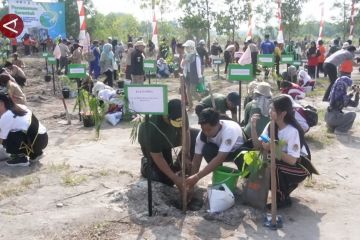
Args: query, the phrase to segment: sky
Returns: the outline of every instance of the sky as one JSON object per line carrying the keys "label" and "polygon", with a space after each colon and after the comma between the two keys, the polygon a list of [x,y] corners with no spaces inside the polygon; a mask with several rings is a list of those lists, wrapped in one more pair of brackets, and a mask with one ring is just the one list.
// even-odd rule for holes
{"label": "sky", "polygon": [[[121,12],[130,14],[134,16],[141,21],[148,21],[152,19],[152,15],[151,10],[141,10],[139,7],[138,0],[93,0],[96,9],[103,14],[107,14],[111,12]],[[319,4],[322,0],[309,0],[305,5],[304,3],[302,18],[301,16],[302,21],[311,20],[320,20],[320,9]],[[324,8],[325,16],[325,20],[330,20],[331,16],[335,13],[329,9],[332,9],[332,5],[335,0],[325,0],[326,3]],[[168,13],[163,16],[164,20],[175,20],[181,16],[181,12],[176,10]],[[158,10],[156,14],[159,19],[160,13]],[[260,2],[262,0],[254,0]],[[216,7],[221,7],[220,5]]]}

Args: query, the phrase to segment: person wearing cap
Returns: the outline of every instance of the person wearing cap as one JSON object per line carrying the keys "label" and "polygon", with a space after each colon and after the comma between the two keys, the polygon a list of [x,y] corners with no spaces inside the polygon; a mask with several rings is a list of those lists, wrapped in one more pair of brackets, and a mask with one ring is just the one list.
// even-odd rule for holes
{"label": "person wearing cap", "polygon": [[71,53],[67,44],[68,42],[68,40],[64,38],[62,41],[58,46],[59,46],[60,54],[59,64],[60,64],[58,72],[60,74],[63,68],[65,68],[65,75],[67,74],[68,68],[67,70],[68,63],[68,59],[71,55]]}
{"label": "person wearing cap", "polygon": [[253,114],[259,114],[259,118],[256,130],[259,136],[262,131],[270,120],[269,113],[270,106],[272,97],[271,87],[269,83],[264,82],[260,82],[255,86],[253,97],[254,99],[246,105],[244,112],[244,119],[241,125],[244,126],[244,132],[249,139],[251,136],[251,118]]}
{"label": "person wearing cap", "polygon": [[26,105],[26,99],[25,95],[18,84],[16,82],[12,81],[8,75],[0,74],[0,84],[1,92],[4,92],[8,94],[8,96],[14,103],[19,104]]}
{"label": "person wearing cap", "polygon": [[24,62],[20,59],[18,57],[18,53],[14,52],[16,53],[13,53],[13,59],[12,64],[17,66],[21,68],[25,68],[25,66]]}
{"label": "person wearing cap", "polygon": [[287,71],[284,71],[281,75],[283,80],[284,80],[296,83],[297,79],[297,70],[295,66],[291,65],[287,68]]}
{"label": "person wearing cap", "polygon": [[0,94],[0,142],[5,148],[7,153],[11,155],[11,159],[5,162],[10,166],[27,166],[30,164],[29,160],[32,162],[37,161],[43,154],[43,150],[47,146],[48,140],[46,129],[38,120],[35,116],[26,106],[14,104],[8,96],[4,94]]}
{"label": "person wearing cap", "polygon": [[311,45],[306,54],[307,54],[308,64],[307,63],[308,68],[308,72],[311,77],[314,78],[315,78],[316,74],[316,67],[318,63],[318,58],[320,55],[320,53],[316,46],[316,45],[315,41],[311,41]]}
{"label": "person wearing cap", "polygon": [[131,55],[131,73],[132,83],[139,84],[143,84],[145,79],[145,73],[143,67],[143,63],[145,56],[144,57],[145,43],[141,40],[136,42],[134,46],[135,48]]}
{"label": "person wearing cap", "polygon": [[[231,92],[226,96],[222,94],[216,93],[213,94],[213,96],[215,104],[215,110],[221,114],[226,116],[226,111],[231,110],[232,120],[237,121],[237,106],[239,106],[240,101],[240,97],[238,93],[236,92]],[[211,96],[206,96],[208,97],[203,98],[200,102],[195,108],[195,113],[196,113],[198,117],[203,109],[209,108],[213,107],[212,103]]]}
{"label": "person wearing cap", "polygon": [[206,66],[209,59],[208,53],[205,47],[206,43],[205,44],[205,40],[201,39],[203,40],[200,40],[196,49],[197,52],[200,58],[201,62],[201,66],[202,74],[204,73],[205,66]]}
{"label": "person wearing cap", "polygon": [[213,64],[213,61],[216,59],[220,59],[220,55],[223,51],[220,45],[219,45],[217,40],[215,40],[211,46],[210,51],[211,55],[210,56],[212,68],[213,71],[215,71],[216,64]]}
{"label": "person wearing cap", "polygon": [[13,65],[11,62],[7,61],[4,66],[8,71],[10,75],[14,78],[18,85],[22,87],[25,86],[26,80],[27,80],[24,72],[21,68],[16,65]]}
{"label": "person wearing cap", "polygon": [[[324,69],[325,73],[329,76],[329,79],[330,83],[324,95],[323,100],[324,101],[329,101],[329,97],[331,89],[333,85],[337,78],[338,73],[337,69],[345,60],[349,60],[353,61],[354,60],[356,48],[354,46],[350,46],[345,49],[342,49],[337,51],[330,56],[326,58],[325,62],[324,63]],[[356,65],[355,62],[354,65]]]}
{"label": "person wearing cap", "polygon": [[[220,114],[212,108],[206,108],[200,113],[198,123],[200,125],[201,129],[196,139],[195,150],[195,154],[192,160],[191,176],[186,179],[186,184],[189,189],[192,189],[199,180],[215,170],[219,166],[224,162],[234,162],[238,169],[242,170],[243,160],[236,156],[243,150],[245,150],[245,146],[243,146],[245,141],[241,127],[237,122],[230,120],[220,120]],[[201,163],[203,156],[208,164],[206,167],[200,170]]]}
{"label": "person wearing cap", "polygon": [[105,43],[107,44],[104,44],[102,53],[101,54],[99,63],[100,65],[100,71],[101,73],[106,75],[106,79],[104,81],[108,86],[113,87],[113,77],[114,67],[115,63],[114,54],[112,50],[112,45],[109,43]]}
{"label": "person wearing cap", "polygon": [[[172,158],[172,152],[175,147],[181,146],[182,119],[181,114],[181,101],[178,99],[173,99],[168,102],[168,115],[152,115],[149,119],[149,123],[145,122],[140,125],[138,135],[138,140],[144,157],[141,160],[141,173],[143,177],[147,178],[150,170],[151,178],[152,180],[161,182],[168,185],[172,185],[174,184],[180,189],[182,189],[182,178],[175,173],[180,170],[178,161],[174,162]],[[195,140],[199,130],[195,129],[190,129],[190,155],[193,156],[195,144]],[[180,152],[177,156],[181,156]]]}
{"label": "person wearing cap", "polygon": [[185,79],[187,99],[188,98],[189,109],[192,110],[193,106],[193,97],[197,97],[196,91],[196,87],[203,77],[202,73],[201,60],[195,48],[195,42],[191,40],[187,40],[183,45],[185,48],[185,54],[180,65],[183,69],[183,72]]}

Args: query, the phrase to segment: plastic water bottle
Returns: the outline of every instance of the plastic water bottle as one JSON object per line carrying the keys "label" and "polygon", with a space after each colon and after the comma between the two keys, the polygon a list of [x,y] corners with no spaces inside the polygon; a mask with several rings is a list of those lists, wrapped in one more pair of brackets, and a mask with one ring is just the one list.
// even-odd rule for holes
{"label": "plastic water bottle", "polygon": [[270,140],[269,136],[267,134],[264,134],[260,135],[261,136],[257,139],[260,141],[265,142],[263,143],[268,143]]}

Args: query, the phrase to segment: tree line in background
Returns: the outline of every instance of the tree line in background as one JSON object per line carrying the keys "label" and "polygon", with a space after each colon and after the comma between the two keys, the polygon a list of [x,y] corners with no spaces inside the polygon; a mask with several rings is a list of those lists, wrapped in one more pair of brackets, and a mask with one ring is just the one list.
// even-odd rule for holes
{"label": "tree line in background", "polygon": [[[174,37],[183,41],[190,38],[202,39],[206,39],[209,47],[212,35],[223,36],[224,39],[234,40],[239,38],[239,30],[240,26],[247,26],[249,19],[250,8],[256,16],[255,30],[258,35],[270,34],[272,38],[276,38],[277,32],[277,26],[272,26],[268,23],[274,18],[276,23],[276,14],[277,8],[276,1],[272,0],[265,0],[261,1],[261,5],[256,5],[252,6],[252,0],[222,0],[225,7],[223,10],[219,10],[217,4],[215,7],[215,0],[179,0],[175,1],[165,0],[128,0],[140,2],[141,9],[148,10],[154,7],[160,9],[160,16],[158,16],[158,30],[160,39],[165,38],[169,40]],[[110,36],[117,38],[125,43],[128,35],[135,37],[143,37],[151,40],[152,28],[151,18],[148,22],[140,21],[128,14],[116,13],[112,13],[105,15],[97,12],[91,0],[84,0],[87,17],[86,15],[87,28],[92,38],[101,39],[105,39]],[[309,39],[316,39],[319,31],[319,21],[315,21],[310,19],[300,24],[300,17],[303,12],[303,4],[309,0],[282,0],[282,17],[284,32],[286,40],[293,39],[302,39],[306,37]],[[324,32],[323,33],[324,37],[333,38],[338,35],[344,39],[348,37],[350,25],[351,4],[352,0],[336,0],[333,6],[337,13],[331,17],[331,22],[325,22]],[[68,36],[77,37],[79,32],[79,20],[76,0],[58,0],[65,3],[66,19],[66,29]],[[182,9],[183,15],[176,21],[166,21],[161,17],[168,11],[174,12],[178,8]],[[360,36],[360,15],[358,12],[355,18],[355,35]],[[1,16],[5,15],[8,11],[8,0],[3,0],[3,7],[0,11]],[[246,27],[242,32],[242,38],[246,38]],[[319,16],[321,11],[319,6]]]}

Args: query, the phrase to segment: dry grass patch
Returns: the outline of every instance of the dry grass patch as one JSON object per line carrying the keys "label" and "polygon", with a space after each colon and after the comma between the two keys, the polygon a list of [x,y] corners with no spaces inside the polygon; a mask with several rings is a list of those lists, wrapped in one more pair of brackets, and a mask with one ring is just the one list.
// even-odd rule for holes
{"label": "dry grass patch", "polygon": [[3,182],[0,189],[0,200],[13,196],[17,196],[23,192],[27,190],[32,188],[35,184],[39,185],[40,184],[40,180],[38,177],[32,176],[26,176],[22,178],[19,183],[7,183]]}
{"label": "dry grass patch", "polygon": [[65,186],[71,186],[71,187],[80,185],[81,184],[86,181],[87,181],[87,176],[83,175],[78,175],[69,172],[62,176],[62,184]]}

